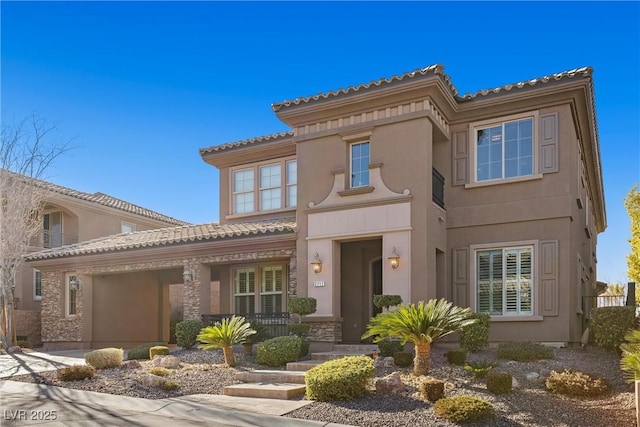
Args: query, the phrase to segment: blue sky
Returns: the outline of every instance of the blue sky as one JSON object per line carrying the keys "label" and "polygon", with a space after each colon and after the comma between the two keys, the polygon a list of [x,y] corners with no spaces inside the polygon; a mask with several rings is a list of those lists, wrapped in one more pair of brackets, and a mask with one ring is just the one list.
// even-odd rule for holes
{"label": "blue sky", "polygon": [[517,2],[299,3],[147,2],[1,2],[1,103],[3,124],[12,124],[33,113],[57,125],[60,140],[73,138],[77,148],[58,160],[48,175],[51,182],[89,192],[100,191],[193,223],[218,220],[218,171],[202,162],[197,149],[286,130],[270,109],[271,103],[375,80],[437,63],[443,64],[461,94],[512,83],[588,65],[593,66],[609,229],[598,237],[598,280],[626,282],[629,221],[621,201],[634,183],[640,182],[640,2]]}

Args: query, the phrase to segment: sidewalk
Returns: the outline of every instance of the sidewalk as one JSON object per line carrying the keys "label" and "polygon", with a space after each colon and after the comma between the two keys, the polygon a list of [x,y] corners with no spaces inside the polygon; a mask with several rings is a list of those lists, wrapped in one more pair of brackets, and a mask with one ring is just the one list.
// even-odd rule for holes
{"label": "sidewalk", "polygon": [[50,370],[83,362],[84,351],[0,355],[0,386],[0,426],[44,425],[48,427],[69,426],[156,426],[172,422],[178,426],[214,426],[265,427],[324,426],[339,427],[339,424],[294,419],[280,416],[311,403],[307,401],[296,401],[234,397],[221,395],[193,395],[167,399],[153,400],[11,381],[9,377],[23,372]]}

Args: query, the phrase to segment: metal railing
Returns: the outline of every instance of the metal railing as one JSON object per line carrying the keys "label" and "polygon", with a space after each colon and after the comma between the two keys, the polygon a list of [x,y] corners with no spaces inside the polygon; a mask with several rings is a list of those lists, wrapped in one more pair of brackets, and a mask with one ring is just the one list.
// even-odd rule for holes
{"label": "metal railing", "polygon": [[32,241],[31,245],[37,247],[46,248],[46,249],[59,247],[72,244],[78,243],[78,236],[74,235],[57,232],[49,230],[42,230],[41,234],[40,234],[34,239]]}
{"label": "metal railing", "polygon": [[445,178],[434,168],[432,168],[432,201],[442,208],[445,209],[444,196],[444,190]]}
{"label": "metal railing", "polygon": [[[288,325],[290,322],[290,313],[286,312],[277,312],[275,313],[264,313],[236,314],[239,316],[243,316],[248,321],[258,323],[264,326],[269,336],[269,337],[288,336]],[[202,314],[201,318],[205,326],[211,326],[225,318],[230,318],[235,314]]]}

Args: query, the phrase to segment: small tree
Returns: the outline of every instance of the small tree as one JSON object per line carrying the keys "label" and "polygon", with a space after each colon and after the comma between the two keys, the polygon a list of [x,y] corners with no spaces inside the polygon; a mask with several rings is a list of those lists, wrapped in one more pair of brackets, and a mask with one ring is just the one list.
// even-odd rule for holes
{"label": "small tree", "polygon": [[51,141],[57,128],[48,124],[34,115],[15,126],[3,126],[0,144],[0,298],[1,302],[0,331],[0,340],[3,347],[8,348],[15,340],[15,329],[13,324],[14,294],[16,275],[30,246],[42,227],[42,213],[46,191],[39,182],[30,178],[42,178],[55,159],[70,149],[69,142],[63,143]]}
{"label": "small tree", "polygon": [[629,279],[637,283],[640,283],[640,191],[638,191],[638,184],[635,184],[631,189],[624,200],[624,203],[630,219],[631,225],[631,237],[629,240],[631,247],[631,252],[627,257],[628,272],[627,273]]}
{"label": "small tree", "polygon": [[317,309],[317,299],[310,297],[297,297],[288,299],[288,311],[293,314],[297,315],[297,323],[301,323],[302,316],[304,316],[315,313]]}
{"label": "small tree", "polygon": [[374,295],[373,300],[374,305],[379,309],[384,309],[385,312],[388,312],[391,306],[396,306],[402,304],[402,299],[400,295]]}
{"label": "small tree", "polygon": [[239,344],[243,344],[248,341],[251,335],[256,334],[255,330],[251,329],[250,325],[242,316],[232,316],[231,319],[225,318],[220,322],[211,327],[204,327],[196,339],[201,342],[200,348],[206,350],[219,348],[223,348],[225,363],[232,367],[236,365],[233,350],[233,345]]}

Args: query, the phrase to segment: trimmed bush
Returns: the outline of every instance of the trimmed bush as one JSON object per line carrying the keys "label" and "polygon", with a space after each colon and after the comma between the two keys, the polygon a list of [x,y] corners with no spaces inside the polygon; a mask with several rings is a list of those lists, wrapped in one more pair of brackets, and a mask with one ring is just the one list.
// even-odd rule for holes
{"label": "trimmed bush", "polygon": [[375,375],[375,369],[373,361],[370,357],[364,356],[350,356],[344,358],[328,361],[307,371],[305,378],[307,398],[320,401],[345,400],[360,397],[366,394],[368,385]]}
{"label": "trimmed bush", "polygon": [[553,348],[538,344],[529,342],[506,342],[499,344],[497,351],[497,358],[518,361],[534,361],[546,359],[554,359],[554,353]]}
{"label": "trimmed bush", "polygon": [[489,371],[493,369],[496,365],[486,360],[480,360],[474,361],[469,362],[465,365],[464,369],[474,374],[476,378],[483,378]]}
{"label": "trimmed bush", "polygon": [[85,354],[85,362],[97,369],[101,369],[114,368],[120,366],[123,362],[123,357],[124,353],[123,349],[113,348],[106,348],[102,349],[98,349]]}
{"label": "trimmed bush", "polygon": [[410,367],[413,361],[413,353],[409,352],[401,351],[399,352],[394,353],[393,358],[394,356],[394,364],[400,367]]}
{"label": "trimmed bush", "polygon": [[467,396],[457,396],[439,399],[434,405],[434,411],[437,416],[446,419],[455,423],[463,423],[481,421],[489,419],[493,416],[493,405],[486,401],[478,398]]}
{"label": "trimmed bush", "polygon": [[96,373],[96,369],[90,365],[76,365],[65,368],[58,371],[57,378],[62,381],[79,381],[90,378],[94,377]]}
{"label": "trimmed bush", "polygon": [[127,360],[142,359],[149,359],[149,351],[151,347],[158,346],[165,346],[167,342],[153,342],[149,343],[143,344],[135,348],[128,350],[127,355]]}
{"label": "trimmed bush", "polygon": [[300,316],[303,316],[315,313],[317,308],[317,299],[310,297],[293,297],[288,300],[288,304],[287,308],[290,313],[296,314]]}
{"label": "trimmed bush", "polygon": [[170,375],[171,371],[166,368],[157,366],[150,369],[149,372],[151,374],[162,377]]}
{"label": "trimmed bush", "polygon": [[176,382],[172,381],[169,380],[162,383],[161,383],[159,387],[163,390],[168,391],[177,389],[181,386]]}
{"label": "trimmed bush", "polygon": [[624,342],[624,337],[629,331],[635,327],[635,307],[628,306],[622,307],[602,307],[593,309],[592,313],[591,324],[594,334],[595,344],[608,350],[619,350],[619,346]]}
{"label": "trimmed bush", "polygon": [[423,399],[433,402],[437,401],[443,398],[445,393],[445,389],[444,388],[445,382],[437,379],[432,379],[430,378],[423,381],[420,385],[420,394]]}
{"label": "trimmed bush", "polygon": [[472,313],[469,317],[477,320],[476,322],[463,328],[459,333],[460,341],[460,346],[468,351],[474,352],[479,351],[488,346],[489,330],[490,323],[489,322],[490,316],[485,313]]}
{"label": "trimmed bush", "polygon": [[579,371],[565,370],[561,372],[552,371],[546,381],[546,387],[550,392],[571,396],[581,396],[591,397],[600,395],[608,391],[609,387],[607,382],[604,378],[594,377]]}
{"label": "trimmed bush", "polygon": [[373,305],[380,309],[384,309],[388,310],[392,306],[396,306],[402,304],[402,299],[400,295],[374,295],[373,300]]}
{"label": "trimmed bush", "polygon": [[293,323],[288,325],[287,324],[289,335],[294,335],[304,339],[308,336],[311,326],[312,325],[307,324],[297,323]]}
{"label": "trimmed bush", "polygon": [[456,349],[452,349],[446,352],[446,356],[449,363],[461,366],[465,364],[467,356],[467,350],[460,348]]}
{"label": "trimmed bush", "polygon": [[270,366],[282,366],[289,362],[296,361],[300,355],[303,341],[301,338],[294,336],[284,336],[270,339],[258,345],[257,350],[256,360],[258,364]]}
{"label": "trimmed bush", "polygon": [[395,340],[386,339],[377,343],[378,347],[380,350],[380,356],[385,357],[393,357],[396,352],[404,351],[404,346],[399,341]]}
{"label": "trimmed bush", "polygon": [[184,349],[189,349],[195,345],[197,340],[197,337],[203,327],[202,321],[195,319],[189,320],[184,320],[176,324],[176,342],[178,346]]}
{"label": "trimmed bush", "polygon": [[169,355],[169,348],[166,346],[154,346],[149,349],[149,359],[153,359],[155,355],[164,356]]}
{"label": "trimmed bush", "polygon": [[487,377],[487,390],[495,394],[506,394],[512,392],[512,375],[508,373],[502,372],[490,372]]}

